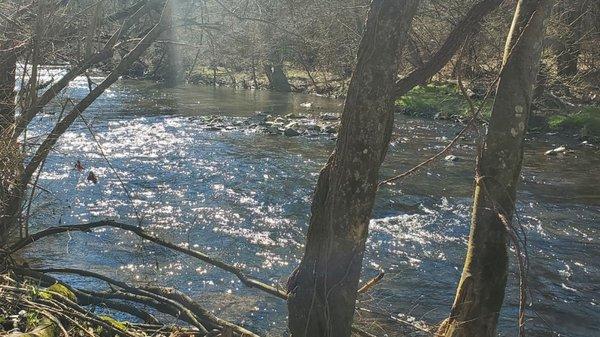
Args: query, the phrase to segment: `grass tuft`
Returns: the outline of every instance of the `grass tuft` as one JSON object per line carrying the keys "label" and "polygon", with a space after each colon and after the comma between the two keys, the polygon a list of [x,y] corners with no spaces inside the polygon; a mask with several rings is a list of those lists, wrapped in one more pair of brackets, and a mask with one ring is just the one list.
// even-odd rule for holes
{"label": "grass tuft", "polygon": [[579,131],[582,138],[596,141],[600,140],[600,106],[588,106],[583,108],[579,111],[568,115],[556,115],[548,117],[548,125],[551,130],[575,130]]}
{"label": "grass tuft", "polygon": [[[467,117],[470,113],[467,102],[455,85],[447,84],[430,84],[423,86],[418,86],[414,88],[408,93],[396,101],[396,105],[401,109],[403,113],[410,116],[426,118],[451,119]],[[486,114],[489,114],[490,109],[484,109],[484,117],[487,118]],[[479,105],[480,101],[474,99],[474,104]]]}

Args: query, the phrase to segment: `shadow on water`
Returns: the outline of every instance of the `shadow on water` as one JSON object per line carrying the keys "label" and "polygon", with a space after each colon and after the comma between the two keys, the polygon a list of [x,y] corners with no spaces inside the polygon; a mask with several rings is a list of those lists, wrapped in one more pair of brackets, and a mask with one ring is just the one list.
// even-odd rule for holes
{"label": "shadow on water", "polygon": [[[192,86],[165,89],[149,82],[121,81],[107,92],[86,113],[103,149],[129,190],[133,200],[129,200],[83,124],[74,125],[47,160],[40,182],[54,194],[38,196],[32,223],[38,228],[59,223],[68,224],[107,218],[137,221],[133,207],[139,211],[143,225],[169,240],[201,249],[226,261],[234,262],[261,278],[282,283],[300,259],[310,208],[311,196],[320,168],[325,162],[334,144],[330,139],[276,136],[238,130],[209,133],[193,115],[214,115],[245,117],[262,110],[275,115],[340,111],[342,101],[303,95]],[[466,141],[452,152],[462,160],[454,162],[441,161],[395,186],[380,191],[374,211],[365,263],[364,278],[371,278],[382,268],[387,272],[384,281],[359,305],[383,311],[389,316],[402,313],[431,322],[441,321],[449,309],[462,266],[468,229],[474,156],[473,140]],[[593,149],[577,148],[574,153],[560,157],[545,157],[542,152],[561,143],[560,139],[543,140],[529,139],[518,207],[520,220],[528,232],[534,308],[544,320],[534,317],[528,328],[533,336],[552,336],[551,329],[569,336],[590,336],[599,331],[600,249],[598,240],[600,203],[599,156]],[[217,313],[269,335],[280,336],[285,326],[286,310],[283,302],[243,287],[235,278],[214,268],[147,243],[127,233],[103,229],[92,234],[74,234],[49,238],[33,245],[26,253],[40,265],[59,265],[92,270],[134,282],[153,283],[180,288]],[[460,127],[438,121],[417,120],[397,116],[396,137],[381,173],[385,178],[408,168],[441,149]],[[515,337],[517,304],[516,275],[513,269],[500,325],[501,334]],[[36,121],[33,135],[46,131],[57,115],[48,115]],[[98,289],[105,286],[88,279],[70,278],[76,285]],[[84,81],[71,87],[68,94],[76,98],[86,94]],[[100,180],[97,186],[84,181],[88,170],[93,170]],[[81,174],[72,168],[79,159],[87,169]],[[310,110],[300,105],[307,102],[313,103]]]}

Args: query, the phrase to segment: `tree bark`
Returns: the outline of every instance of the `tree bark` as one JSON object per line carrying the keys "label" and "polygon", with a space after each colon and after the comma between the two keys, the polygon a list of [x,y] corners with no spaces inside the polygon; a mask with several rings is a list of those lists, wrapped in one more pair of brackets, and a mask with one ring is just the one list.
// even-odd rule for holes
{"label": "tree bark", "polygon": [[566,77],[571,77],[577,74],[578,70],[578,61],[581,50],[581,41],[583,37],[583,19],[591,3],[589,0],[578,0],[574,1],[562,1],[560,7],[560,19],[565,30],[563,32],[556,49],[556,58],[558,75]]}
{"label": "tree bark", "polygon": [[267,77],[269,81],[269,86],[272,90],[280,92],[291,92],[291,86],[287,77],[283,69],[283,64],[279,63],[277,64],[269,65],[265,65],[265,70]]}
{"label": "tree bark", "polygon": [[[4,133],[8,126],[13,125],[15,118],[15,94],[16,72],[17,52],[3,53],[0,62],[0,134]],[[13,44],[5,43],[0,45],[0,49],[10,49]]]}
{"label": "tree bark", "polygon": [[[19,181],[19,177],[22,166],[20,151],[17,142],[12,139],[12,135],[15,119],[15,94],[16,74],[17,50],[10,52],[4,53],[2,59],[0,59],[0,247],[4,246],[12,237],[18,226],[18,216],[20,212],[20,197],[21,193],[18,192]],[[11,41],[0,45],[0,49],[7,50],[13,47]]]}
{"label": "tree bark", "polygon": [[[177,45],[178,40],[175,28],[172,28],[165,32],[164,34],[167,41],[164,46],[166,55],[166,66],[164,70],[164,82],[167,87],[174,87],[182,83],[183,76],[182,75],[181,47]],[[166,24],[173,27],[173,18],[167,18]],[[168,3],[167,6],[170,6],[169,12],[176,13],[172,3]]]}
{"label": "tree bark", "polygon": [[393,128],[394,92],[399,56],[407,42],[412,20],[418,5],[418,0],[374,0],[371,4],[364,35],[360,44],[357,59],[357,65],[352,77],[343,111],[339,136],[335,149],[326,166],[321,171],[313,199],[312,212],[304,255],[300,265],[290,277],[288,284],[289,327],[293,337],[332,336],[349,336],[355,308],[356,295],[370,219],[377,187],[379,168],[385,156]]}
{"label": "tree bark", "polygon": [[516,190],[521,170],[523,154],[523,143],[531,110],[531,99],[538,72],[546,21],[552,6],[552,0],[519,0],[504,52],[503,69],[500,76],[488,131],[480,158],[477,165],[476,182],[471,227],[466,260],[450,316],[441,326],[437,336],[452,337],[495,337],[498,318],[504,297],[508,267],[506,224],[501,218],[512,219],[515,207]]}

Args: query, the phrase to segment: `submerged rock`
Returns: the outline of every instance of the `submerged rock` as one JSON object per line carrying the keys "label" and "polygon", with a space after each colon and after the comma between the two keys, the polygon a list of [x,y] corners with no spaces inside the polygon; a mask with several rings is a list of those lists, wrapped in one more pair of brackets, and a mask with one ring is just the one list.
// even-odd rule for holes
{"label": "submerged rock", "polygon": [[567,152],[567,148],[565,146],[561,146],[547,151],[545,153],[546,156],[553,156],[558,154],[562,154]]}
{"label": "submerged rock", "polygon": [[205,129],[205,130],[210,131],[222,131],[222,128],[218,126],[212,125],[208,125]]}
{"label": "submerged rock", "polygon": [[305,128],[308,130],[317,132],[318,133],[322,131],[322,127],[315,123],[307,123],[309,124],[305,124]]}
{"label": "submerged rock", "polygon": [[320,115],[320,119],[321,119],[325,121],[335,121],[340,119],[339,115],[331,113],[324,113]]}
{"label": "submerged rock", "polygon": [[247,119],[248,122],[252,124],[261,124],[267,122],[267,121],[271,116],[263,112],[257,112],[255,115]]}
{"label": "submerged rock", "polygon": [[272,124],[267,126],[266,127],[266,132],[270,134],[276,135],[277,134],[281,134],[281,131],[279,127],[283,125],[277,124]]}
{"label": "submerged rock", "polygon": [[337,133],[337,127],[333,125],[329,124],[330,125],[327,125],[323,128],[321,129],[325,132],[330,134]]}
{"label": "submerged rock", "polygon": [[274,116],[262,112],[258,112],[250,117],[236,117],[218,116],[212,115],[192,118],[191,120],[199,122],[202,129],[211,132],[227,132],[231,131],[250,132],[255,132],[272,135],[283,135],[289,137],[303,136],[312,138],[319,137],[326,137],[329,139],[336,139],[340,123],[338,114],[326,113],[319,116],[308,116],[297,114],[288,114],[284,116]]}
{"label": "submerged rock", "polygon": [[449,162],[456,162],[461,161],[461,158],[457,156],[453,155],[449,155],[444,158],[444,159]]}
{"label": "submerged rock", "polygon": [[307,118],[307,116],[303,115],[296,114],[292,113],[285,115],[285,118],[292,119],[300,119]]}
{"label": "submerged rock", "polygon": [[300,132],[292,128],[285,128],[284,133],[285,136],[291,137],[300,136],[301,134]]}

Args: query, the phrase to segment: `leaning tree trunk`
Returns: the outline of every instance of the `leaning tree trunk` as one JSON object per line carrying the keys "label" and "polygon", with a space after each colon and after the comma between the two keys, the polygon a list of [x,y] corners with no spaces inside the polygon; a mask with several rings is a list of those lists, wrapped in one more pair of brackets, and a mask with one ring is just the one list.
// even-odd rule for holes
{"label": "leaning tree trunk", "polygon": [[17,52],[8,51],[14,46],[12,44],[6,43],[0,45],[0,49],[5,50],[0,56],[0,247],[7,243],[18,227],[18,216],[20,212],[20,194],[18,190],[20,170],[22,166],[20,151],[17,143],[13,139],[12,134],[14,129],[15,113],[15,89]]}
{"label": "leaning tree trunk", "polygon": [[478,162],[471,228],[465,264],[450,317],[444,322],[438,331],[438,336],[451,337],[495,337],[499,312],[503,302],[507,277],[508,263],[506,225],[502,218],[511,220],[515,207],[516,187],[520,176],[523,154],[523,142],[529,117],[532,93],[538,72],[544,34],[545,23],[551,9],[552,0],[519,0],[510,33],[506,45],[503,70],[499,81],[488,132],[481,156]]}
{"label": "leaning tree trunk", "polygon": [[312,205],[312,212],[304,255],[300,265],[290,277],[288,284],[289,328],[293,337],[349,336],[355,308],[356,295],[370,219],[377,187],[379,168],[385,156],[393,128],[394,94],[399,55],[406,43],[418,0],[374,0],[371,5],[364,34],[358,51],[357,65],[352,77],[343,111],[338,140],[334,151],[319,177]]}

